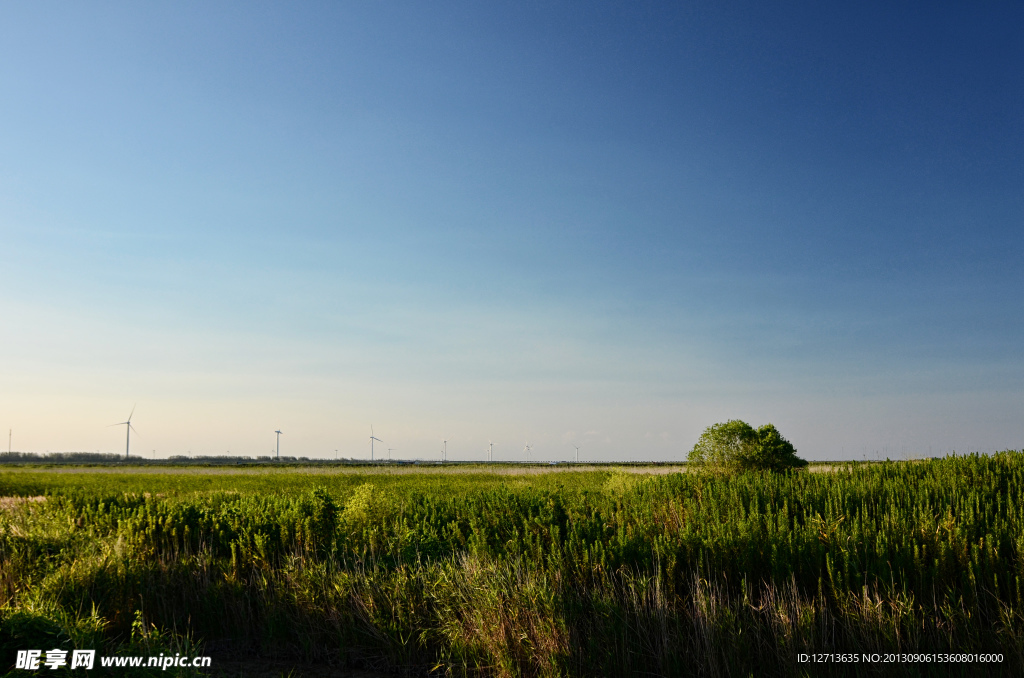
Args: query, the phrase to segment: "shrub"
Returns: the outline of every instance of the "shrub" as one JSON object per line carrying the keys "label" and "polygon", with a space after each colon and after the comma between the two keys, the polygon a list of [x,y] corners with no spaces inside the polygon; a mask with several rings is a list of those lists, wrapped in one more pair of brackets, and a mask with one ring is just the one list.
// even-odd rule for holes
{"label": "shrub", "polygon": [[796,456],[796,449],[788,440],[784,438],[774,426],[770,423],[757,428],[758,446],[752,467],[775,471],[783,471],[789,469],[806,467],[809,462]]}
{"label": "shrub", "polygon": [[808,462],[796,456],[795,447],[770,423],[755,429],[742,420],[732,420],[707,427],[690,453],[688,459],[692,463],[721,470],[764,470],[779,471],[806,466]]}

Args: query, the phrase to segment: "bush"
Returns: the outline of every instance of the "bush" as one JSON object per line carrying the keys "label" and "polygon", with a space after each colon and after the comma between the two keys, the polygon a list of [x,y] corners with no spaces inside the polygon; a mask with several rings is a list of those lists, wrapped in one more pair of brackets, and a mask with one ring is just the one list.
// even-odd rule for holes
{"label": "bush", "polygon": [[770,423],[755,429],[739,419],[707,427],[689,454],[688,460],[692,463],[723,470],[762,470],[781,471],[807,466],[807,461],[797,457],[795,447]]}

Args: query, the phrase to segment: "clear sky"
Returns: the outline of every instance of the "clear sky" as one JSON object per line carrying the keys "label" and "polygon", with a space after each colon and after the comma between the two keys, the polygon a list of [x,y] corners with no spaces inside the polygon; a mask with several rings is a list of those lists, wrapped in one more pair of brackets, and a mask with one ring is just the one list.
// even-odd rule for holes
{"label": "clear sky", "polygon": [[528,440],[537,459],[600,459],[682,459],[705,426],[732,418],[776,425],[806,459],[856,458],[1024,447],[1024,11],[1019,3],[606,3],[5,2],[0,29],[0,423],[17,451],[124,451],[124,420],[136,402],[134,454],[268,454],[280,427],[282,455],[368,457],[370,425],[395,456],[436,459],[446,436],[450,460],[481,458],[491,439],[496,459],[521,459]]}

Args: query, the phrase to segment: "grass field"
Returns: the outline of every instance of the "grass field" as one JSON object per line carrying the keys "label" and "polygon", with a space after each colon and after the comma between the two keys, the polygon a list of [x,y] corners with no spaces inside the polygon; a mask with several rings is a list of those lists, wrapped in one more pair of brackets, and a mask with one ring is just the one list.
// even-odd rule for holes
{"label": "grass field", "polygon": [[[537,467],[371,468],[5,467],[0,476],[0,672],[13,666],[15,649],[95,648],[109,654],[209,654],[216,671],[238,675],[344,675],[353,669],[379,675],[574,676],[693,675],[1019,675],[1024,667],[1024,505],[1024,453],[1006,453],[925,461],[829,466],[830,473],[750,474],[728,477],[661,467]],[[994,653],[1002,662],[828,665],[825,671],[797,661],[799,653]]]}

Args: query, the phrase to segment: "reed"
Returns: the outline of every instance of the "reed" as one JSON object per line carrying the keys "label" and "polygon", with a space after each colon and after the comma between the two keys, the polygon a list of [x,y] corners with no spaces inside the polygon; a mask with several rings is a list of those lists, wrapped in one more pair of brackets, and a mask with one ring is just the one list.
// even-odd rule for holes
{"label": "reed", "polygon": [[[441,476],[238,474],[158,476],[129,473],[80,474],[15,471],[0,473],[0,496],[46,499],[5,501],[0,516],[0,663],[11,665],[15,648],[92,644],[126,654],[131,648],[204,648],[217,662],[256,657],[302,665],[361,666],[387,673],[489,676],[792,675],[814,671],[796,661],[799,653],[978,652],[1003,654],[1001,664],[952,667],[952,675],[1018,675],[1024,666],[1024,496],[1024,453],[1010,452],[917,462],[845,465],[826,473],[637,475],[603,471],[512,477],[484,473]],[[829,666],[830,674],[903,674],[880,665]],[[920,665],[918,675],[950,675],[950,666]]]}

